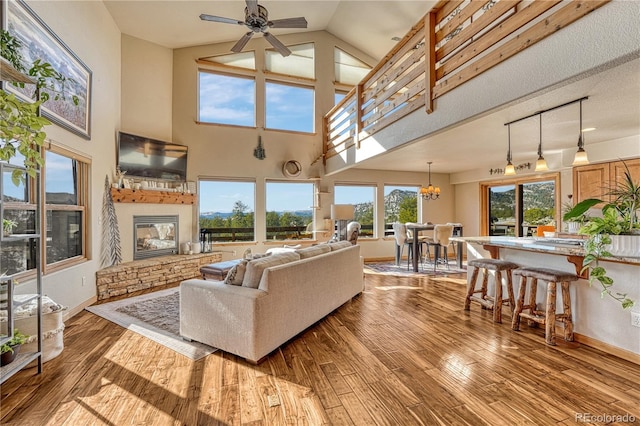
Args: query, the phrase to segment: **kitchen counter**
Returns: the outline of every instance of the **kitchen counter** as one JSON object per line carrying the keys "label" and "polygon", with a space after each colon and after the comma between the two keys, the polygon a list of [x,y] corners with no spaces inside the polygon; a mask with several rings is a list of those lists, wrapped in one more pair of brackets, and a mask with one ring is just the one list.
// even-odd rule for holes
{"label": "kitchen counter", "polygon": [[[467,244],[467,260],[482,258],[498,258],[510,261],[523,266],[551,268],[566,272],[576,273],[581,278],[570,286],[575,336],[578,341],[640,364],[640,328],[632,326],[631,311],[640,313],[640,257],[613,257],[600,260],[601,265],[606,268],[608,275],[614,280],[613,291],[628,295],[637,304],[630,309],[623,310],[618,302],[609,297],[601,297],[602,288],[598,282],[590,284],[588,280],[588,270],[581,274],[584,252],[580,239],[490,236],[473,236],[469,237],[453,237],[452,240]],[[543,305],[545,292],[540,282],[537,302]],[[493,276],[489,276],[490,294],[493,286]],[[514,290],[517,294],[519,290],[519,282],[514,282]],[[469,278],[473,268],[469,268],[467,273]]]}
{"label": "kitchen counter", "polygon": [[[582,244],[583,240],[579,238],[553,238],[531,237],[515,237],[493,236],[477,236],[473,237],[454,237],[450,239],[454,241],[478,244],[489,247],[504,248],[560,255],[571,256],[584,257],[584,250]],[[624,257],[614,256],[601,259],[599,261],[614,262],[619,262],[640,265],[640,257]],[[492,252],[492,248],[487,250]]]}

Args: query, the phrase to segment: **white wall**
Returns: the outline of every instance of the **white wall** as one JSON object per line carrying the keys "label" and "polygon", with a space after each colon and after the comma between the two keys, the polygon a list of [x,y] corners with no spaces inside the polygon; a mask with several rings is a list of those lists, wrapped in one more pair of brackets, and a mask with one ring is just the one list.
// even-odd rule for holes
{"label": "white wall", "polygon": [[[72,1],[56,2],[28,1],[29,5],[43,20],[93,72],[93,80],[91,107],[91,140],[86,140],[55,125],[47,126],[46,131],[50,140],[67,148],[79,152],[92,159],[90,182],[90,196],[87,219],[89,232],[88,249],[90,259],[86,262],[43,277],[44,293],[72,310],[96,296],[95,273],[99,266],[101,239],[101,224],[100,215],[104,190],[105,175],[111,176],[115,167],[115,150],[114,133],[120,123],[120,33],[102,2],[78,2]],[[35,292],[35,286],[32,282],[18,287],[20,293]]]}

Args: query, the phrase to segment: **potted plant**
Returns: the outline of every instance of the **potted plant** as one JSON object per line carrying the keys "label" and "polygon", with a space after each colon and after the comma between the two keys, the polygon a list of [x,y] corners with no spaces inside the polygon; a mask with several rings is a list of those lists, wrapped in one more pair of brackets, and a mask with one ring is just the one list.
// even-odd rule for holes
{"label": "potted plant", "polygon": [[2,224],[3,232],[4,236],[8,236],[11,235],[14,227],[17,226],[17,222],[14,221],[10,219],[3,218],[2,220]]}
{"label": "potted plant", "polygon": [[13,362],[19,351],[21,345],[27,342],[28,336],[23,334],[16,329],[15,328],[13,337],[8,341],[0,346],[0,364],[3,366]]}
{"label": "potted plant", "polygon": [[615,256],[636,256],[640,251],[640,224],[638,218],[638,211],[640,207],[640,183],[634,182],[627,165],[623,163],[625,168],[624,178],[607,192],[612,201],[608,202],[598,199],[586,199],[577,204],[563,216],[563,221],[571,221],[584,216],[588,210],[599,204],[603,204],[602,211],[602,217],[593,216],[587,218],[579,232],[589,236],[584,246],[585,252],[583,263],[583,271],[588,269],[590,273],[589,283],[597,281],[602,285],[602,296],[608,295],[619,301],[624,309],[632,307],[635,303],[625,294],[612,291],[613,280],[607,273],[605,268],[599,263],[599,259]]}
{"label": "potted plant", "polygon": [[[587,211],[577,217],[573,218],[569,221],[566,222],[567,226],[567,231],[572,234],[578,234],[579,230],[589,218]],[[563,217],[570,211],[574,208],[572,200],[572,194],[568,194],[569,201],[562,204],[562,211]]]}

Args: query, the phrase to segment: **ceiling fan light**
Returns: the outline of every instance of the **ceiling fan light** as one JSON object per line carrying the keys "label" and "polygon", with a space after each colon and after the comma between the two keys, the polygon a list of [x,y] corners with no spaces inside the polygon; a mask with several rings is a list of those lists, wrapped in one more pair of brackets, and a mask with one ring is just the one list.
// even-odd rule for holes
{"label": "ceiling fan light", "polygon": [[589,164],[588,156],[584,148],[579,148],[575,155],[574,160],[572,164],[574,166],[585,165]]}
{"label": "ceiling fan light", "polygon": [[516,171],[514,165],[510,162],[508,162],[505,168],[504,175],[510,176],[515,175],[516,175]]}

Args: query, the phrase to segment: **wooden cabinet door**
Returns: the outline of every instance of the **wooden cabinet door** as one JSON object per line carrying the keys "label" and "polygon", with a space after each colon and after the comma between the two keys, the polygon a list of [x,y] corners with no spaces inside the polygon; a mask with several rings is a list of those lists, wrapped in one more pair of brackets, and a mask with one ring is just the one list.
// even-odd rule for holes
{"label": "wooden cabinet door", "polygon": [[610,175],[611,181],[609,185],[615,187],[615,185],[624,182],[625,178],[624,174],[626,170],[624,165],[625,163],[630,172],[632,178],[635,183],[640,182],[640,158],[632,159],[621,161],[614,162],[610,163]]}
{"label": "wooden cabinet door", "polygon": [[610,185],[610,168],[609,163],[603,163],[601,164],[593,164],[574,167],[573,172],[573,194],[574,204],[586,199],[593,198],[607,200],[608,196],[606,195],[609,190]]}

